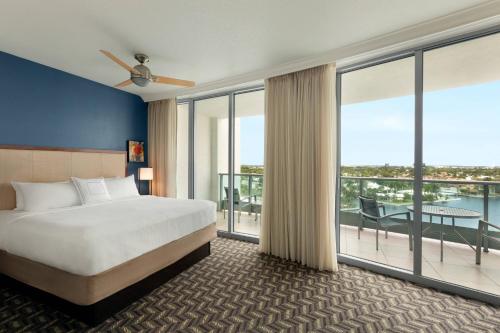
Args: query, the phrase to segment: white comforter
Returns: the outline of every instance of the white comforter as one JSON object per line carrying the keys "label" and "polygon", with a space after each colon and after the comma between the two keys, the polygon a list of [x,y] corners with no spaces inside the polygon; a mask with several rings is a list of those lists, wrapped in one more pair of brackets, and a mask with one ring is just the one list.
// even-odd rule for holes
{"label": "white comforter", "polygon": [[88,276],[97,274],[212,224],[216,219],[216,208],[214,202],[199,200],[185,200],[162,198],[150,196],[142,196],[130,199],[125,199],[92,205],[50,210],[46,212],[29,212],[0,211],[0,248],[12,254],[20,256],[79,275]]}

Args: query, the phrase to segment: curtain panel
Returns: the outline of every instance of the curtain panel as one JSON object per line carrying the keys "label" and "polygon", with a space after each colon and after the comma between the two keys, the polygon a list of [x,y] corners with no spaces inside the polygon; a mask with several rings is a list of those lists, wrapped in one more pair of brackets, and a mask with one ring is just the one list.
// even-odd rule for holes
{"label": "curtain panel", "polygon": [[334,216],[336,153],[336,138],[334,134],[336,127],[335,84],[335,65],[325,65],[269,79],[265,83],[266,100],[265,111],[265,152],[264,181],[260,246],[261,252],[292,260],[316,269],[337,271]]}
{"label": "curtain panel", "polygon": [[152,183],[152,194],[157,196],[176,197],[176,173],[177,141],[177,105],[175,99],[167,99],[148,103],[148,160],[149,166],[153,168],[154,176]]}

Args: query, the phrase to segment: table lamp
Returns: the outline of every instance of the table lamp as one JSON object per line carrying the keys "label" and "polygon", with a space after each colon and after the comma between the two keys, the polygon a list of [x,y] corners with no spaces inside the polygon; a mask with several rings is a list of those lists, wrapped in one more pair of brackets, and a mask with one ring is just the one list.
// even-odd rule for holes
{"label": "table lamp", "polygon": [[[139,181],[148,181],[149,185],[149,194],[151,194],[151,179],[152,181],[154,177],[153,174],[153,168],[148,167],[146,168],[139,168]],[[139,183],[139,191],[140,193],[140,189],[141,183]]]}

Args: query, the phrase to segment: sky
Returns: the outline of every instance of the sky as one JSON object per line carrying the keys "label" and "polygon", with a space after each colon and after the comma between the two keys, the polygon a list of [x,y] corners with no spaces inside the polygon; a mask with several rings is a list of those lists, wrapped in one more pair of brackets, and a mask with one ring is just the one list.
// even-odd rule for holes
{"label": "sky", "polygon": [[240,161],[241,165],[257,165],[262,166],[264,163],[264,116],[262,115],[257,116],[241,117],[240,120]]}
{"label": "sky", "polygon": [[[495,82],[424,93],[423,160],[426,165],[500,166],[500,81]],[[342,165],[412,165],[414,149],[414,96],[404,96],[395,98],[342,106],[341,123],[341,151]]]}
{"label": "sky", "polygon": [[[424,163],[428,165],[481,166],[500,166],[500,81],[489,83],[424,93],[424,130],[423,153]],[[404,96],[394,98],[342,106],[341,123],[341,165],[401,165],[408,166],[413,164],[414,144],[414,96]],[[263,165],[264,153],[264,115],[240,118],[241,165]]]}

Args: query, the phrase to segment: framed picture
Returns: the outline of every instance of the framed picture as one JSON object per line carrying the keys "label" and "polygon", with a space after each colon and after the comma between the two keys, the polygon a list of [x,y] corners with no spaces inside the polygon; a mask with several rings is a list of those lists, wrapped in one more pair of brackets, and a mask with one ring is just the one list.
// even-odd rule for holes
{"label": "framed picture", "polygon": [[129,140],[128,143],[128,161],[131,162],[144,162],[144,142],[142,141],[137,141]]}

